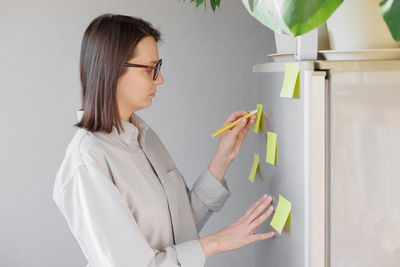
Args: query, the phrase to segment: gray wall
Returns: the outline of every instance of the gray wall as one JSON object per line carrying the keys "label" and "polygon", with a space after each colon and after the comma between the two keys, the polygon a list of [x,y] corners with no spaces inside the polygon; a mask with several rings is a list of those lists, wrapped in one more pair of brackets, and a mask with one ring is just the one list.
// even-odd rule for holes
{"label": "gray wall", "polygon": [[[222,1],[221,8],[214,15],[208,4],[206,13],[203,6],[196,9],[194,4],[177,0],[144,0],[60,1],[48,0],[26,1],[0,0],[0,120],[2,124],[0,135],[0,213],[0,265],[16,267],[85,266],[86,260],[51,197],[55,175],[63,158],[65,150],[75,131],[72,125],[76,120],[76,111],[80,106],[80,89],[78,68],[80,44],[84,30],[94,17],[107,12],[138,16],[150,21],[163,33],[164,40],[159,46],[160,57],[164,59],[163,70],[165,83],[158,88],[158,94],[149,108],[138,112],[161,137],[190,186],[209,162],[216,149],[217,141],[210,136],[235,109],[254,109],[257,103],[256,92],[268,89],[267,81],[256,77],[251,71],[251,66],[268,60],[267,55],[275,51],[273,33],[255,20],[247,13],[240,0]],[[252,184],[247,180],[256,143],[256,136],[250,132],[238,157],[225,176],[233,194],[223,209],[212,217],[201,233],[202,236],[215,232],[236,220],[262,192],[269,192],[265,184]],[[255,258],[255,254],[264,244],[257,243],[238,250],[218,255],[207,261],[207,266],[267,266],[268,259]],[[179,119],[169,119],[185,110]],[[271,230],[265,224],[262,231]]]}

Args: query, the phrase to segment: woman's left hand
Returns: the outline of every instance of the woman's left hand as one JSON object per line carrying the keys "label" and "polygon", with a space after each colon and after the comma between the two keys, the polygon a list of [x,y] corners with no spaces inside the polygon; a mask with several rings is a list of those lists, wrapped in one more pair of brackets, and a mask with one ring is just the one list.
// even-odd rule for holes
{"label": "woman's left hand", "polygon": [[[219,143],[217,149],[216,155],[220,157],[224,158],[231,162],[237,157],[239,152],[241,148],[246,135],[256,120],[256,116],[252,115],[250,118],[244,119],[244,122],[241,121],[233,127],[226,131],[221,134],[220,135]],[[241,111],[236,111],[231,114],[224,123],[224,126],[234,122],[241,117],[247,114],[252,111],[247,111],[239,110]]]}

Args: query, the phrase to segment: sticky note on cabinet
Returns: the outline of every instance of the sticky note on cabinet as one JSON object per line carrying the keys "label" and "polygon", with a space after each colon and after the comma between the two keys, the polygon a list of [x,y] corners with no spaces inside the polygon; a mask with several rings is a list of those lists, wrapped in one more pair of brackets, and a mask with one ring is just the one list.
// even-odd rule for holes
{"label": "sticky note on cabinet", "polygon": [[253,132],[257,134],[259,129],[260,123],[263,119],[263,105],[261,104],[257,104],[257,111],[256,120],[254,126]]}
{"label": "sticky note on cabinet", "polygon": [[259,155],[255,153],[254,152],[253,161],[253,162],[249,177],[248,179],[252,182],[254,182],[254,179],[257,172],[259,176],[261,180],[262,179],[261,174],[261,172],[259,164]]}
{"label": "sticky note on cabinet", "polygon": [[279,195],[279,201],[273,217],[270,223],[271,227],[272,226],[280,235],[285,225],[291,219],[287,219],[290,217],[291,209],[292,204],[286,199],[283,196]]}
{"label": "sticky note on cabinet", "polygon": [[298,63],[285,63],[285,70],[284,79],[281,92],[280,97],[292,98],[296,97],[296,98],[300,96],[300,80],[299,67]]}
{"label": "sticky note on cabinet", "polygon": [[266,159],[265,161],[270,164],[275,165],[277,164],[277,134],[269,131],[267,131],[267,144]]}

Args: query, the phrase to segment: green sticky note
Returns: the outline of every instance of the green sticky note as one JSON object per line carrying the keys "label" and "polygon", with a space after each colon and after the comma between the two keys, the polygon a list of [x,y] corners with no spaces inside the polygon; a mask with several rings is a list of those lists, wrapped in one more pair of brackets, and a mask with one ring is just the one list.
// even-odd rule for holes
{"label": "green sticky note", "polygon": [[280,235],[286,223],[287,222],[291,212],[291,203],[286,199],[283,196],[279,195],[279,201],[273,217],[270,223],[270,224]]}
{"label": "green sticky note", "polygon": [[283,84],[280,96],[281,97],[291,98],[296,97],[296,98],[300,96],[300,82],[299,67],[298,63],[285,63],[285,71]]}
{"label": "green sticky note", "polygon": [[261,104],[257,104],[257,115],[256,120],[254,126],[253,132],[256,133],[258,133],[259,126],[263,116],[263,105]]}
{"label": "green sticky note", "polygon": [[254,180],[256,172],[260,174],[259,175],[261,174],[259,164],[259,155],[255,153],[254,152],[253,161],[253,162],[249,177],[248,179],[252,182],[254,182]]}
{"label": "green sticky note", "polygon": [[277,134],[269,131],[267,131],[267,145],[266,158],[265,162],[275,165],[277,164]]}

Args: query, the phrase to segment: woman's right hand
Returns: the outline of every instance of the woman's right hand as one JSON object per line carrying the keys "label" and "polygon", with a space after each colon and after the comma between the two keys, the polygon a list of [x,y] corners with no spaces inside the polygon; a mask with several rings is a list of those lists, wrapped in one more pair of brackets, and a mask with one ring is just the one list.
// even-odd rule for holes
{"label": "woman's right hand", "polygon": [[[271,232],[259,234],[254,233],[257,228],[268,219],[273,212],[274,209],[272,205],[272,197],[265,194],[251,206],[244,215],[240,217],[237,221],[214,234],[204,237],[199,240],[207,259],[216,254],[233,250],[247,245],[257,241],[268,239],[274,236],[274,232]],[[268,209],[264,214],[263,212],[267,207]]]}

